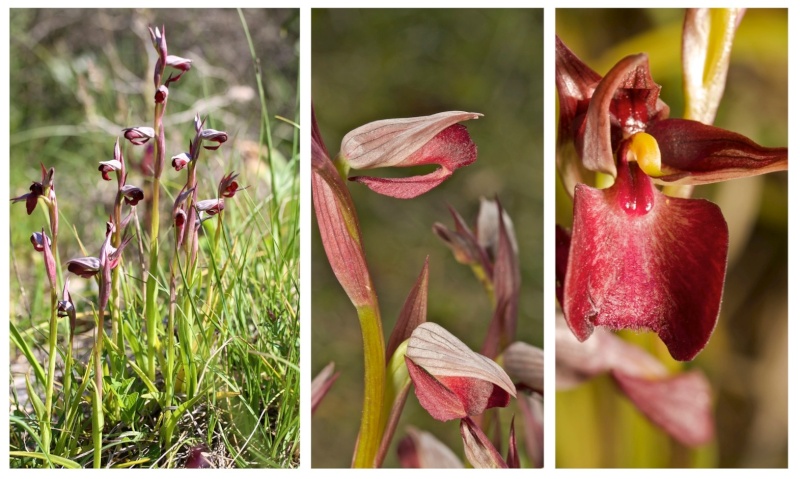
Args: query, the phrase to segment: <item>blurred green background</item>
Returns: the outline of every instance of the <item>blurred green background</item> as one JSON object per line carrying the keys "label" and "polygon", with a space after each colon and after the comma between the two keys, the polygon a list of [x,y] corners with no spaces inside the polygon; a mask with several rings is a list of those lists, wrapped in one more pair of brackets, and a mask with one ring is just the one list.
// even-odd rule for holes
{"label": "blurred green background", "polygon": [[[169,53],[193,59],[192,69],[172,86],[165,120],[167,159],[187,149],[193,131],[192,120],[196,112],[208,117],[207,126],[229,132],[229,143],[216,152],[205,151],[198,167],[199,195],[212,198],[220,177],[235,169],[240,173],[239,183],[254,197],[264,197],[270,190],[268,169],[258,154],[260,108],[250,50],[237,10],[170,10],[12,9],[10,20],[10,192],[13,197],[27,192],[32,181],[40,181],[39,163],[56,168],[55,183],[61,216],[59,249],[63,260],[82,255],[72,227],[91,255],[100,246],[116,188],[115,182],[104,182],[97,170],[98,162],[111,159],[115,138],[128,126],[152,126],[153,68],[156,57],[146,26],[166,25]],[[261,10],[243,10],[259,57],[266,60],[261,65],[278,155],[277,163],[291,156],[293,126],[274,120],[274,114],[294,119],[298,70],[299,22],[297,10]],[[30,217],[22,204],[14,204],[10,210],[12,316],[27,317],[28,303],[45,287],[30,276],[40,272],[41,256],[30,248],[28,237],[47,223],[41,204]],[[133,147],[123,139],[121,143],[128,167],[130,183],[149,191],[149,184],[139,169],[146,147]],[[161,184],[172,195],[180,189],[185,176],[166,165]],[[140,220],[146,229],[145,209],[140,209]],[[172,204],[170,195],[161,201]]]}
{"label": "blurred green background", "polygon": [[[381,306],[385,337],[390,333],[398,313],[426,258],[430,254],[428,321],[440,323],[473,349],[480,348],[493,312],[488,299],[469,268],[455,262],[451,253],[430,230],[435,221],[453,227],[446,205],[452,205],[470,224],[474,224],[481,196],[491,198],[497,194],[513,221],[519,243],[522,279],[517,339],[542,347],[542,120],[542,10],[341,10],[313,10],[312,15],[312,94],[319,126],[331,156],[338,152],[341,138],[352,129],[374,120],[426,115],[453,109],[483,113],[483,118],[465,123],[478,148],[478,161],[458,172],[431,192],[409,201],[380,196],[357,184],[349,185],[361,221],[366,253]],[[330,271],[315,225],[312,235],[312,374],[332,360],[342,374],[312,418],[312,465],[316,467],[349,467],[361,413],[363,386],[363,363],[361,335],[355,311]],[[385,465],[397,467],[396,443],[408,423],[430,431],[464,457],[457,422],[434,422],[419,405],[412,391]],[[407,175],[413,171],[376,172],[376,174]],[[510,416],[504,416],[503,428],[508,431]]]}
{"label": "blurred green background", "polygon": [[[560,393],[557,405],[557,467],[576,467],[696,465],[710,467],[787,467],[788,366],[787,361],[787,243],[787,174],[783,172],[696,188],[693,196],[709,198],[721,207],[730,231],[728,266],[720,319],[706,349],[692,363],[672,368],[702,369],[712,382],[717,430],[716,443],[681,457],[680,448],[661,438],[660,447],[642,451],[643,435],[625,427],[638,414],[605,378],[599,378],[581,391]],[[714,124],[740,133],[765,146],[786,146],[788,141],[787,10],[750,9],[745,14],[734,41],[727,86]],[[563,9],[556,12],[556,33],[582,60],[602,75],[626,54],[648,52],[653,79],[663,87],[661,97],[670,107],[673,118],[683,115],[683,97],[680,54],[683,11],[663,9],[639,10],[589,10]],[[557,179],[557,221],[563,225],[571,225],[572,204]],[[614,419],[618,417],[629,417],[627,424]]]}

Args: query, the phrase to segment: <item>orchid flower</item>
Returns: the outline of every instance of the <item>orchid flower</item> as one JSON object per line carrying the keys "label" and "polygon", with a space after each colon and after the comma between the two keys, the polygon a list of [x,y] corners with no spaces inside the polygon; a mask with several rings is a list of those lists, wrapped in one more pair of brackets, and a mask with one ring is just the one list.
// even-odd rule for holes
{"label": "orchid flower", "polygon": [[53,187],[54,168],[47,169],[41,164],[41,171],[42,177],[40,182],[33,181],[29,189],[29,193],[27,193],[11,199],[12,203],[16,203],[22,201],[26,202],[26,210],[28,215],[32,214],[40,197],[44,198],[47,201],[53,201],[55,194]]}
{"label": "orchid flower", "polygon": [[516,397],[516,388],[502,368],[490,359],[474,352],[461,341],[438,324],[426,322],[416,328],[409,339],[406,357],[406,364],[415,388],[415,393],[421,404],[435,420],[446,421],[481,414],[484,410],[495,407],[507,407],[511,396]]}
{"label": "orchid flower", "polygon": [[232,172],[222,178],[218,186],[218,194],[220,198],[225,197],[230,198],[234,197],[235,193],[238,191],[240,191],[238,182],[235,180],[239,175]]}
{"label": "orchid flower", "polygon": [[460,122],[481,117],[479,113],[452,111],[422,117],[382,120],[369,123],[349,132],[342,140],[340,152],[336,160],[345,163],[348,168],[363,169],[390,167],[407,167],[434,164],[440,166],[437,170],[428,174],[403,178],[385,178],[356,176],[349,179],[363,184],[379,194],[404,199],[414,198],[431,190],[448,178],[457,169],[473,163],[477,157],[477,149],[466,129]]}
{"label": "orchid flower", "polygon": [[123,136],[133,144],[138,146],[147,143],[151,139],[155,137],[155,132],[154,128],[141,126],[139,127],[131,127],[123,129]]}
{"label": "orchid flower", "polygon": [[[578,340],[587,340],[597,325],[613,329],[646,329],[656,332],[676,360],[691,360],[705,347],[716,324],[720,308],[728,242],[727,224],[718,207],[707,200],[666,197],[653,183],[696,185],[784,170],[788,167],[788,149],[762,147],[742,135],[692,120],[669,119],[669,107],[659,99],[660,88],[651,77],[646,53],[624,57],[602,78],[556,38],[556,81],[560,105],[559,136],[559,168],[565,185],[574,198],[574,222],[566,265],[557,266],[565,274],[558,286],[567,323]],[[603,172],[615,178],[612,186],[602,190],[586,185],[590,172]],[[572,142],[578,155],[569,155],[567,143]]]}

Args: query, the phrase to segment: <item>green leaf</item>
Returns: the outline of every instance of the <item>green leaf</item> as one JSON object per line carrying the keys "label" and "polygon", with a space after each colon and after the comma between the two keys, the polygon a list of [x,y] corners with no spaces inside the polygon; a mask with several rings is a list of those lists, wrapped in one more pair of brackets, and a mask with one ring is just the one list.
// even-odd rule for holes
{"label": "green leaf", "polygon": [[11,338],[17,348],[19,348],[29,363],[33,368],[37,381],[41,384],[46,384],[44,370],[43,368],[36,358],[27,342],[25,341],[15,325],[13,321],[10,324],[10,330]]}

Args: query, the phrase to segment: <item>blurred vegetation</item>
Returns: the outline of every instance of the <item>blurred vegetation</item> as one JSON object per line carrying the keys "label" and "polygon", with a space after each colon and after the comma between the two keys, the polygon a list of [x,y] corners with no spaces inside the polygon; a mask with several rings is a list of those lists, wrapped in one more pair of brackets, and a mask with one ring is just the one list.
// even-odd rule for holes
{"label": "blurred vegetation", "polygon": [[[709,198],[721,207],[730,231],[728,266],[720,319],[707,347],[692,364],[671,364],[673,368],[701,368],[712,382],[717,429],[717,443],[689,453],[665,439],[657,442],[661,447],[643,451],[639,444],[653,430],[605,378],[600,378],[581,390],[559,394],[556,410],[557,467],[651,466],[787,467],[788,391],[787,281],[788,209],[787,173],[783,172],[696,188],[693,196]],[[767,147],[788,145],[788,35],[787,10],[750,9],[744,16],[735,38],[726,90],[714,125],[740,133]],[[648,52],[653,79],[662,86],[661,98],[670,106],[673,117],[682,115],[683,101],[680,52],[683,11],[663,9],[637,10],[589,10],[563,9],[556,12],[556,32],[579,57],[602,75],[626,54]],[[557,221],[564,226],[572,223],[572,205],[557,178]],[[640,335],[637,341],[650,342],[649,333]],[[620,415],[608,414],[615,409]]]}
{"label": "blurred vegetation", "polygon": [[[343,135],[368,121],[425,115],[451,110],[482,112],[485,117],[465,123],[478,148],[478,160],[430,192],[409,201],[380,196],[357,184],[349,185],[361,220],[366,252],[380,302],[385,336],[389,335],[403,303],[426,258],[430,254],[428,320],[441,324],[475,350],[480,348],[492,314],[491,304],[469,268],[457,263],[450,252],[430,230],[435,221],[453,227],[447,204],[452,205],[470,225],[475,223],[480,196],[491,198],[497,195],[513,220],[519,244],[522,281],[517,339],[542,347],[542,219],[543,209],[542,184],[542,10],[313,10],[312,15],[312,94],[318,122],[329,151],[335,156]],[[312,432],[312,466],[317,467],[349,467],[362,406],[363,372],[360,331],[354,309],[331,273],[315,227],[312,236],[312,375],[332,360],[342,374],[313,417]],[[406,423],[431,431],[463,458],[463,449],[457,423],[436,423],[419,405],[412,392],[394,440],[404,436]],[[394,444],[384,464],[388,467],[398,467]],[[374,172],[393,176],[413,174],[411,170]],[[504,414],[503,427],[507,432],[510,417]],[[518,421],[517,436],[523,436]]]}
{"label": "blurred vegetation", "polygon": [[[156,57],[146,26],[165,25],[169,53],[193,59],[192,69],[171,87],[165,123],[167,158],[187,150],[195,113],[208,118],[205,127],[228,131],[229,141],[216,152],[203,151],[197,169],[199,198],[216,197],[217,183],[226,172],[237,171],[239,185],[246,188],[226,203],[223,242],[212,262],[209,245],[202,233],[200,262],[206,284],[225,288],[228,298],[202,321],[212,341],[203,341],[189,361],[203,355],[203,400],[192,404],[178,424],[172,465],[182,465],[190,445],[206,442],[213,462],[224,467],[291,467],[299,465],[299,351],[298,284],[299,256],[298,129],[290,123],[298,119],[299,10],[243,10],[253,42],[252,52],[237,10],[173,9],[146,10],[12,9],[10,16],[10,192],[13,197],[27,192],[31,182],[40,178],[39,163],[55,168],[55,189],[59,198],[61,260],[95,254],[102,242],[117,183],[102,181],[97,163],[112,158],[114,141],[124,127],[153,125],[153,68]],[[41,204],[30,217],[20,204],[11,206],[10,320],[34,346],[37,358],[46,358],[47,312],[42,256],[32,250],[28,237],[47,223]],[[125,379],[105,382],[116,393],[106,396],[106,408],[116,394],[125,407],[106,415],[103,465],[161,466],[167,453],[159,449],[160,411],[130,370]],[[31,367],[11,344],[11,451],[36,450],[30,435],[19,425],[32,419],[24,378]],[[69,286],[79,315],[75,338],[76,370],[87,367],[95,324],[90,309],[98,294],[94,281],[73,278]],[[123,317],[135,336],[142,331],[138,241],[135,237],[125,253]],[[165,272],[174,234],[166,211],[187,177],[165,165],[162,183],[161,261]],[[121,139],[130,183],[151,191],[143,161],[152,145],[134,147]],[[92,461],[89,417],[80,417],[70,439],[79,443],[70,458],[84,466]],[[271,176],[265,158],[263,112],[252,54],[259,58],[273,144]],[[149,231],[146,200],[137,207],[142,230]],[[201,304],[209,290],[198,285],[191,300]],[[41,462],[17,458],[14,467],[41,466]],[[89,413],[89,400],[76,403],[84,415]],[[54,422],[64,419],[59,398]],[[140,361],[142,354],[127,351],[129,360]],[[64,365],[58,364],[56,381],[61,382]],[[161,293],[162,312],[166,315],[166,293]],[[66,331],[61,331],[58,346],[66,342]],[[277,197],[280,202],[273,210],[269,199]],[[217,225],[207,221],[205,228],[214,232]],[[223,264],[234,265],[221,272],[214,269]]]}

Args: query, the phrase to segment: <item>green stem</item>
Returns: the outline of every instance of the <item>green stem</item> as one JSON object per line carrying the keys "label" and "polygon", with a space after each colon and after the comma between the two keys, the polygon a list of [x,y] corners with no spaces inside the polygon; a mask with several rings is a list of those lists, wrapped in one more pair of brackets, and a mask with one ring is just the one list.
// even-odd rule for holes
{"label": "green stem", "polygon": [[154,159],[154,174],[152,188],[151,210],[150,257],[149,272],[146,284],[146,295],[145,314],[148,351],[148,376],[151,381],[155,381],[156,359],[155,345],[157,334],[157,286],[156,281],[158,270],[159,227],[160,219],[159,214],[160,176],[164,165],[165,145],[163,123],[163,116],[165,109],[165,103],[161,104],[156,103],[155,107],[154,124],[157,137],[155,142]]}
{"label": "green stem", "polygon": [[57,349],[57,338],[58,328],[57,307],[58,297],[55,285],[51,285],[51,310],[49,326],[49,343],[48,372],[46,381],[45,402],[45,412],[44,417],[40,419],[41,438],[46,454],[50,454],[51,438],[51,423],[55,373]]}
{"label": "green stem", "polygon": [[183,311],[184,319],[182,323],[186,333],[181,339],[182,343],[186,341],[188,357],[187,366],[184,370],[187,395],[189,399],[193,398],[197,389],[197,380],[196,365],[193,359],[194,345],[194,339],[191,333],[193,329],[194,318],[191,295],[195,279],[197,258],[194,253],[198,239],[196,230],[194,226],[197,216],[195,206],[197,202],[196,173],[196,159],[189,163],[187,178],[187,185],[195,188],[187,199],[187,222],[185,231],[184,244],[185,261],[184,282]]}
{"label": "green stem", "polygon": [[93,397],[92,432],[94,448],[94,468],[101,468],[102,444],[102,433],[104,420],[103,411],[103,365],[102,358],[104,331],[104,310],[98,311],[94,352],[95,384],[95,393]]}
{"label": "green stem", "polygon": [[158,268],[158,243],[159,215],[158,211],[160,179],[154,176],[153,183],[153,196],[151,204],[151,219],[149,272],[147,280],[145,312],[148,353],[148,376],[151,381],[155,381],[155,366],[156,355],[155,348],[156,336],[157,314],[156,280]]}
{"label": "green stem", "polygon": [[[382,426],[383,398],[385,391],[385,348],[379,310],[376,306],[366,305],[357,309],[362,332],[362,337],[364,345],[364,368],[365,380],[364,398],[359,436],[353,461],[353,466],[359,468],[370,468],[374,466],[379,446],[383,435]],[[376,298],[371,304],[377,304]]]}
{"label": "green stem", "polygon": [[[69,331],[68,339],[67,352],[65,363],[65,369],[63,387],[64,393],[64,397],[63,401],[65,414],[69,414],[72,397],[71,391],[72,387],[73,355],[73,332],[70,326],[70,320],[67,316],[67,331]],[[56,446],[56,454],[62,455],[64,446],[68,435],[63,433],[64,429],[63,429]],[[68,421],[64,421],[65,428],[69,427]]]}
{"label": "green stem", "polygon": [[172,443],[172,436],[171,431],[167,431],[166,425],[170,423],[172,414],[172,408],[175,386],[174,380],[175,368],[175,343],[174,326],[176,307],[176,298],[177,280],[176,275],[178,251],[176,237],[176,247],[170,265],[170,299],[167,329],[167,340],[166,369],[164,373],[165,387],[165,402],[163,406],[165,413],[164,426],[162,429],[162,434],[164,450],[169,450]]}

